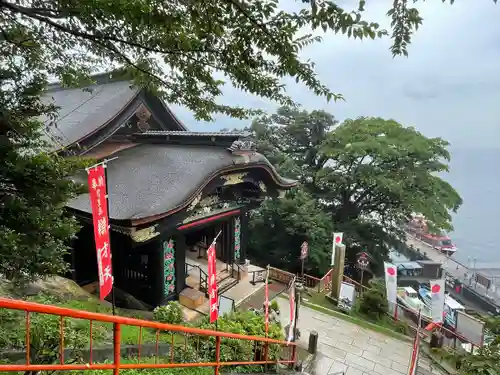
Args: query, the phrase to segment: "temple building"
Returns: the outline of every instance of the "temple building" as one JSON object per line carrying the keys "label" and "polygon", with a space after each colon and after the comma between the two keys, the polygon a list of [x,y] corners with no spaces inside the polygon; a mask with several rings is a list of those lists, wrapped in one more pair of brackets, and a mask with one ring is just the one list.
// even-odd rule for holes
{"label": "temple building", "polygon": [[[60,107],[55,124],[48,127],[46,135],[54,150],[68,157],[76,155],[101,161],[107,158],[107,180],[109,192],[109,211],[113,272],[115,286],[154,307],[194,290],[206,294],[206,250],[218,233],[216,248],[220,293],[238,284],[246,273],[246,255],[249,211],[259,206],[266,197],[278,197],[298,183],[279,175],[266,158],[255,151],[255,146],[247,134],[191,132],[176,117],[163,101],[151,94],[133,86],[127,81],[113,80],[107,75],[95,76],[96,84],[84,89],[64,88],[56,84],[50,85],[43,99]],[[82,286],[98,280],[91,211],[88,193],[68,202],[68,210],[82,221],[83,226],[72,246],[71,261],[74,279]],[[86,172],[82,172],[74,178],[86,184]]]}

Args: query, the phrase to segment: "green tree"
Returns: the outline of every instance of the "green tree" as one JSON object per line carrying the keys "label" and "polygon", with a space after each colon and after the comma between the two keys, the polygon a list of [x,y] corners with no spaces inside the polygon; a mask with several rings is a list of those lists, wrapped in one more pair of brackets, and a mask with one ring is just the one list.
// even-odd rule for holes
{"label": "green tree", "polygon": [[268,264],[294,272],[299,272],[301,267],[299,259],[300,253],[300,247],[303,241],[308,241],[309,247],[309,255],[305,264],[305,270],[309,273],[320,275],[326,272],[330,266],[332,233],[331,222],[328,217],[321,209],[310,194],[301,189],[295,189],[282,198],[265,201],[260,209],[253,212],[250,221],[250,232],[249,255],[252,260],[264,266]]}
{"label": "green tree", "polygon": [[485,326],[487,332],[491,335],[490,340],[486,341],[482,347],[476,348],[477,352],[464,354],[463,352],[459,352],[455,353],[455,360],[458,360],[459,368],[458,374],[463,375],[500,375],[500,369],[499,365],[500,361],[500,317],[487,319]]}
{"label": "green tree", "polygon": [[[79,193],[82,189],[68,178],[79,168],[84,168],[84,163],[59,157],[43,151],[44,143],[42,139],[43,124],[36,117],[50,113],[53,109],[42,104],[38,98],[45,81],[36,75],[26,77],[24,70],[15,68],[0,69],[0,155],[1,160],[0,167],[0,274],[17,284],[27,282],[46,275],[66,272],[67,266],[63,259],[67,251],[68,242],[78,229],[76,220],[71,217],[63,217],[65,202]],[[22,61],[14,61],[16,65]]]}
{"label": "green tree", "polygon": [[[328,215],[316,216],[332,222],[335,231],[345,232],[344,241],[348,246],[348,259],[353,261],[356,253],[363,249],[371,253],[375,267],[380,267],[390,248],[402,239],[401,226],[412,212],[420,212],[432,222],[434,231],[452,229],[450,212],[458,209],[462,201],[457,192],[437,174],[447,170],[450,156],[447,150],[448,143],[439,138],[428,138],[412,128],[405,127],[395,121],[378,118],[361,118],[345,121],[339,126],[330,114],[320,111],[311,112],[282,108],[275,115],[258,118],[252,125],[259,147],[273,156],[273,162],[287,164],[287,171],[302,182],[303,187],[315,201],[317,209]],[[308,222],[301,216],[300,221]]]}
{"label": "green tree", "polygon": [[392,55],[405,54],[412,33],[423,22],[418,13],[404,0],[395,1],[388,15],[392,19],[391,30],[381,30],[378,24],[364,20],[365,0],[360,0],[354,11],[346,10],[334,1],[306,0],[299,4],[297,13],[280,10],[278,0],[256,0],[244,2],[237,0],[150,1],[138,0],[123,1],[93,0],[72,1],[62,0],[1,0],[0,8],[0,142],[2,161],[0,168],[0,272],[10,278],[26,280],[65,270],[63,256],[67,249],[66,242],[78,230],[74,218],[62,218],[64,203],[80,191],[69,178],[81,164],[44,151],[43,135],[54,120],[56,109],[38,100],[50,77],[59,79],[63,85],[83,85],[89,83],[93,73],[121,68],[118,74],[159,95],[166,101],[187,107],[201,119],[210,119],[214,112],[242,118],[256,111],[217,101],[226,81],[241,90],[287,105],[295,104],[287,94],[281,80],[285,77],[293,77],[315,93],[330,100],[342,97],[322,84],[315,74],[313,62],[300,60],[299,53],[306,45],[321,41],[320,37],[301,32],[305,26],[314,31],[320,29],[357,38],[393,37]]}

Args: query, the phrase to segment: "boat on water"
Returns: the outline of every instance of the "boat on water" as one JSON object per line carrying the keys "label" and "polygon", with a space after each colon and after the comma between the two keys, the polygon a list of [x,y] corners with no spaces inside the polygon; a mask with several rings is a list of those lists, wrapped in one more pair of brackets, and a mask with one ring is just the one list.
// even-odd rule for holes
{"label": "boat on water", "polygon": [[412,214],[407,224],[405,225],[404,230],[408,233],[413,236],[437,250],[438,250],[448,256],[451,256],[456,253],[457,249],[450,238],[446,235],[442,233],[434,234],[429,232],[428,228],[427,221],[423,215],[417,214]]}
{"label": "boat on water", "polygon": [[425,305],[419,297],[417,291],[411,287],[397,287],[397,299],[398,303],[409,309],[417,315],[419,311],[423,318],[431,319],[431,311],[429,307]]}
{"label": "boat on water", "polygon": [[[456,327],[456,320],[457,312],[460,311],[465,312],[465,307],[455,300],[449,294],[445,294],[443,317],[444,326],[449,329],[453,331]],[[431,292],[429,286],[422,283],[419,288],[418,295],[425,306],[432,312],[432,301]]]}

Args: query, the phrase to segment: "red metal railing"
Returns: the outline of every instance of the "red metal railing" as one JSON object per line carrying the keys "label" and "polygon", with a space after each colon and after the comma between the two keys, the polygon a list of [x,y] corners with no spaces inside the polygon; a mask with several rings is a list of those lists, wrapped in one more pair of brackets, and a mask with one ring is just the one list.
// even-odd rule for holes
{"label": "red metal railing", "polygon": [[[417,330],[417,326],[419,318],[419,312],[397,302],[397,313],[393,314],[390,314],[393,320],[403,323],[409,328],[411,332],[405,332],[408,333],[415,334]],[[467,343],[471,344],[472,348],[482,346],[482,343],[476,343],[472,342],[463,336],[452,330],[441,325],[435,329],[439,331],[444,335],[443,346],[455,349],[462,343]],[[432,319],[424,315],[420,315],[421,329],[422,327],[421,333],[424,333],[427,338],[430,338],[430,332],[423,330],[426,326],[432,323]],[[392,308],[393,312],[394,308]]]}
{"label": "red metal railing", "polygon": [[331,285],[332,279],[333,269],[330,269],[320,280],[320,282],[318,286],[318,292],[320,292],[320,293],[326,290],[330,290],[331,289]]}
{"label": "red metal railing", "polygon": [[316,289],[318,293],[320,293],[326,290],[329,290],[331,286],[331,280],[333,269],[330,269],[322,278],[318,278],[307,274],[304,274],[304,283],[307,288]]}
{"label": "red metal railing", "polygon": [[[214,375],[217,375],[220,367],[225,366],[273,365],[282,364],[293,365],[296,361],[296,344],[268,338],[243,335],[162,323],[118,316],[114,316],[17,300],[0,298],[0,308],[21,311],[25,311],[25,327],[19,327],[26,330],[25,339],[25,364],[0,364],[0,371],[52,371],[61,370],[110,369],[116,375],[123,369],[171,368],[186,367],[214,367]],[[56,350],[59,363],[42,364],[38,363],[32,363],[31,346],[32,316],[37,313],[46,314],[59,317],[60,330],[59,341]],[[65,321],[72,319],[82,319],[88,321],[90,331],[88,346],[89,359],[87,363],[65,363]],[[93,361],[94,342],[92,331],[99,324],[112,324],[113,330],[113,363],[97,363]],[[122,342],[121,335],[123,326],[132,326],[139,327],[137,346],[138,354],[136,363],[121,363],[121,357]],[[156,334],[155,351],[155,363],[140,363],[143,331],[152,329]],[[236,341],[240,342],[249,342],[253,344],[252,352],[246,352],[250,358],[229,358],[221,359],[221,348],[227,348]],[[177,361],[176,350],[192,353],[206,353],[208,345],[213,345],[214,353],[212,361],[204,362],[188,362],[184,359]],[[171,334],[169,355],[160,357],[159,352],[160,335]],[[159,363],[166,356],[168,361]],[[201,358],[192,354],[191,358]]]}
{"label": "red metal railing", "polygon": [[347,276],[343,275],[343,281],[353,284],[358,295],[362,295],[364,292],[365,291],[370,289],[370,288],[364,285],[363,285],[356,281],[352,279]]}

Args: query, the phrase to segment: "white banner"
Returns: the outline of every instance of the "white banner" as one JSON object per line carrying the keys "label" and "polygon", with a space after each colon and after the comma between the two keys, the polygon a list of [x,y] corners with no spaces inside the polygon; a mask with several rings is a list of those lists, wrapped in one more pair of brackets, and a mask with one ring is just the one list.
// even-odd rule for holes
{"label": "white banner", "polygon": [[343,233],[341,232],[337,232],[339,233],[334,233],[333,236],[334,240],[334,244],[339,244],[339,245],[343,243]]}
{"label": "white banner", "polygon": [[384,262],[385,277],[386,289],[387,300],[389,304],[390,309],[393,310],[396,308],[397,300],[397,267],[393,264],[386,262]]}
{"label": "white banner", "polygon": [[335,240],[335,233],[332,233],[332,247],[331,262],[331,266],[334,266],[335,262],[336,245]]}
{"label": "white banner", "polygon": [[445,281],[443,278],[438,280],[430,280],[431,294],[432,323],[443,323],[443,317],[445,298]]}

